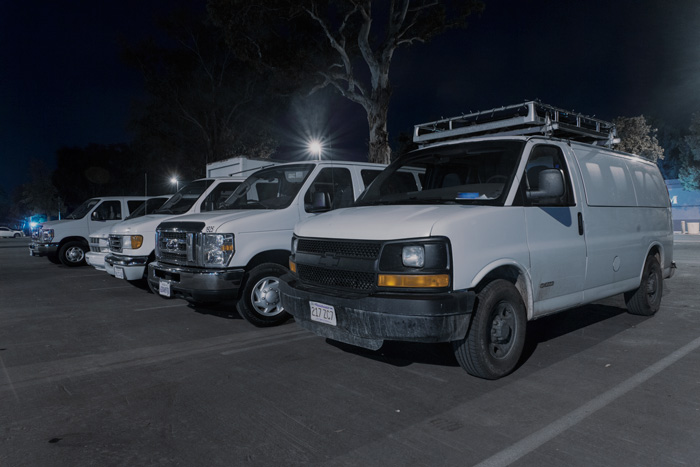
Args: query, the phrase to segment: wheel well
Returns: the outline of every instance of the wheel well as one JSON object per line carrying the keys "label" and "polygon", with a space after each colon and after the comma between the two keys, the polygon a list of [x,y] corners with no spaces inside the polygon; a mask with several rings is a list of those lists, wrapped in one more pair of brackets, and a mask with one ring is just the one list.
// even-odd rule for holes
{"label": "wheel well", "polygon": [[59,248],[60,248],[65,244],[72,241],[77,241],[83,243],[84,245],[87,249],[88,252],[89,250],[89,243],[85,238],[77,236],[73,236],[71,237],[67,237],[63,239],[59,242]]}
{"label": "wheel well", "polygon": [[278,264],[288,269],[289,259],[291,252],[288,250],[271,250],[269,251],[261,252],[254,256],[248,263],[246,267],[246,272],[261,264],[266,263],[273,263]]}
{"label": "wheel well", "polygon": [[532,315],[533,307],[531,293],[526,276],[521,270],[514,266],[508,265],[503,265],[489,272],[479,283],[474,290],[477,294],[490,283],[498,279],[506,280],[514,285],[520,294],[527,310],[528,320]]}
{"label": "wheel well", "polygon": [[653,246],[652,246],[647,256],[654,256],[662,267],[663,267],[662,253],[661,248],[659,245],[655,245]]}

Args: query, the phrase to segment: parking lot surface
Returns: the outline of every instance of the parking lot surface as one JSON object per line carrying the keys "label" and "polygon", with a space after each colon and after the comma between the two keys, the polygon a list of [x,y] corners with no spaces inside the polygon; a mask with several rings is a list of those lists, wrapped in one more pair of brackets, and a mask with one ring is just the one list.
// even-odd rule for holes
{"label": "parking lot surface", "polygon": [[374,352],[324,340],[298,327],[293,321],[275,328],[257,329],[240,318],[231,304],[195,308],[180,300],[167,300],[90,267],[70,268],[28,255],[28,239],[0,239],[0,466],[230,466],[234,465],[269,466],[472,466],[698,466],[700,452],[700,239],[678,235],[674,255],[679,270],[666,282],[661,310],[652,318],[628,315],[619,296],[529,323],[526,357],[516,373],[495,382],[472,378],[458,366],[448,345],[389,343]]}

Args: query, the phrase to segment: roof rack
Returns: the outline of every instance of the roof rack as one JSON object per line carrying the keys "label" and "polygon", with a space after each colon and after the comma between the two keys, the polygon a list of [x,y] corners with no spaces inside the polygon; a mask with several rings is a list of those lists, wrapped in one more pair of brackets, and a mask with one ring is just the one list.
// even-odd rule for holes
{"label": "roof rack", "polygon": [[558,108],[535,101],[528,101],[521,104],[502,107],[421,124],[414,126],[414,143],[423,144],[460,137],[473,137],[489,134],[508,135],[534,135],[539,134],[609,147],[619,143],[614,125],[615,124]]}

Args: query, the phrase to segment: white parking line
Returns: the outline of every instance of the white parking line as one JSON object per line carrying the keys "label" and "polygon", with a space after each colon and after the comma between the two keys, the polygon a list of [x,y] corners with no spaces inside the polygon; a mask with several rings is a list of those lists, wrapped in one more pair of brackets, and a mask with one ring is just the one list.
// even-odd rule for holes
{"label": "white parking line", "polygon": [[691,342],[621,383],[545,427],[476,465],[476,467],[489,467],[506,466],[516,461],[580,422],[586,418],[648,380],[682,358],[700,347],[700,337]]}
{"label": "white parking line", "polygon": [[165,305],[153,307],[142,308],[134,309],[134,311],[144,311],[158,309],[170,308],[181,307],[186,307],[188,303],[179,303],[177,304],[169,305]]}

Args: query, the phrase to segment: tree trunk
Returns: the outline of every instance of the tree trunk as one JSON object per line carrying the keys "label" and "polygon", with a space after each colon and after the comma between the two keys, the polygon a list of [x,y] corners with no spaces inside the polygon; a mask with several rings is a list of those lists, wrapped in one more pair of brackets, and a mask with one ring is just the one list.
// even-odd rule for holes
{"label": "tree trunk", "polygon": [[372,98],[370,108],[366,109],[369,127],[369,153],[368,161],[374,163],[389,164],[391,160],[391,149],[389,143],[387,124],[389,100],[391,92],[388,88],[376,91],[380,98]]}

